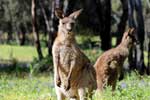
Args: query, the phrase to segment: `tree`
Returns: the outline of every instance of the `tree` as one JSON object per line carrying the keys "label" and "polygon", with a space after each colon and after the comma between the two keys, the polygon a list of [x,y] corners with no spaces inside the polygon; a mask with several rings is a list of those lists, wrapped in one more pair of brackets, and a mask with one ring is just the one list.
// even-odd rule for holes
{"label": "tree", "polygon": [[[149,39],[149,41],[148,41],[148,56],[147,59],[148,59],[147,74],[150,75],[150,39]],[[150,33],[149,33],[150,34]],[[150,37],[149,38],[150,38]]]}
{"label": "tree", "polygon": [[9,41],[12,40],[13,26],[13,16],[9,5],[12,3],[8,1],[7,3],[6,1],[6,6],[8,9],[8,14],[9,18],[7,19],[9,19],[7,23],[8,29],[7,34],[8,32],[8,37],[7,35],[8,39],[7,37],[7,42],[11,42]]}
{"label": "tree", "polygon": [[[132,69],[136,69],[141,73],[139,74],[143,74],[145,70],[144,57],[144,47],[143,49],[144,41],[145,32],[144,27],[144,21],[142,9],[142,5],[141,0],[129,0],[129,27],[133,27],[137,30],[136,34],[139,42],[139,46],[138,44],[134,50],[133,48],[129,57],[129,62],[131,70]],[[137,24],[135,23],[134,14],[134,9],[136,12],[136,20]]]}
{"label": "tree", "polygon": [[98,1],[100,0],[95,0],[96,4],[96,12],[98,15],[98,16],[100,23],[100,32],[101,42],[101,46],[102,50],[107,50],[111,48],[111,37],[110,33],[111,25],[111,1],[109,0],[102,0]]}
{"label": "tree", "polygon": [[43,14],[46,26],[46,28],[48,35],[48,54],[51,55],[52,55],[52,45],[53,37],[51,33],[49,20],[46,14],[46,12],[44,8],[43,4],[40,0],[39,3],[41,8],[42,14]]}
{"label": "tree", "polygon": [[37,26],[36,17],[37,17],[36,14],[36,0],[32,0],[32,7],[31,11],[32,17],[32,27],[35,44],[35,48],[36,47],[39,58],[40,59],[44,58],[43,57],[43,56],[40,43],[39,39],[39,35]]}
{"label": "tree", "polygon": [[19,33],[18,37],[19,35],[19,39],[20,45],[24,45],[25,43],[26,38],[25,37],[26,31],[25,27],[23,23],[22,22],[19,26],[20,31],[19,31],[18,35]]}

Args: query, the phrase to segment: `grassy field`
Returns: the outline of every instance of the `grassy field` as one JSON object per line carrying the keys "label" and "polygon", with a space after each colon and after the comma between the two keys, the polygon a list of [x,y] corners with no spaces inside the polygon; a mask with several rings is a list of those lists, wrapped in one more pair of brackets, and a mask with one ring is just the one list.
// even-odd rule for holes
{"label": "grassy field", "polygon": [[[33,76],[29,74],[22,74],[18,76],[15,75],[17,74],[6,74],[2,73],[4,74],[0,74],[0,100],[56,100],[56,96],[54,87],[52,74],[41,74],[34,76]],[[125,79],[117,83],[117,88],[114,96],[110,95],[112,94],[110,88],[111,87],[107,87],[103,94],[101,96],[97,94],[94,93],[93,98],[92,100],[150,100],[150,77],[146,76],[141,77],[137,75],[134,73],[130,74],[132,75],[127,75]]]}
{"label": "grassy field", "polygon": [[15,74],[11,75],[5,74],[1,74],[0,79],[0,100],[52,100],[49,98],[55,98],[55,93],[54,91],[52,77],[49,77],[52,75],[38,75],[35,77],[34,77],[30,75],[26,75],[22,77],[21,78],[21,74],[18,78]]}
{"label": "grassy field", "polygon": [[[0,72],[0,100],[56,100],[56,96],[54,86],[53,77],[53,73],[48,73],[32,75],[29,71],[29,73],[11,73]],[[94,91],[94,94],[92,100],[150,100],[150,76],[141,76],[137,74],[134,72],[131,73],[126,75],[125,79],[117,83],[117,88],[113,97],[111,92],[110,87],[107,87],[103,94],[101,96],[97,94]],[[35,48],[31,46],[25,46],[7,45],[0,45],[0,60],[8,60],[15,59],[19,62],[32,62],[34,58],[37,58],[37,54]],[[96,48],[92,49],[86,48],[89,46],[83,47],[86,45],[82,45],[84,46],[81,46],[85,53],[93,63],[94,63],[99,56],[102,52],[102,51]],[[87,38],[96,41],[100,40],[99,39],[98,37],[94,37],[91,39],[91,36],[87,36],[85,39],[84,36],[79,36],[78,35],[77,40],[79,44],[84,44],[84,43],[88,44]],[[44,56],[48,55],[47,54],[47,48],[42,48]],[[115,44],[116,39],[112,39],[112,44]],[[147,60],[145,57],[145,62],[147,62]],[[145,55],[147,56],[147,54],[145,51]]]}
{"label": "grassy field", "polygon": [[[33,59],[37,57],[37,53],[35,48],[32,46],[18,46],[14,45],[16,46],[10,45],[0,45],[0,59],[5,60],[9,60],[13,58],[14,58],[18,61],[27,62],[31,62]],[[44,54],[45,56],[46,54],[46,50],[48,49],[44,48],[42,50]]]}

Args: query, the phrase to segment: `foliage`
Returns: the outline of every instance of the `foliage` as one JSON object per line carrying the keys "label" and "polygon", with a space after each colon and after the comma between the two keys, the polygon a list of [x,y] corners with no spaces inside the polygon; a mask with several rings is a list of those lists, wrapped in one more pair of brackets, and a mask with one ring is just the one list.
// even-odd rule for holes
{"label": "foliage", "polygon": [[6,31],[10,28],[9,25],[9,23],[15,32],[16,28],[19,28],[19,25],[22,23],[27,25],[25,26],[29,28],[27,24],[28,22],[29,24],[31,16],[30,13],[30,6],[28,6],[32,4],[30,4],[30,0],[20,1],[22,0],[2,0],[1,3],[4,10],[3,11],[2,17],[1,20],[3,20],[3,24],[1,28],[5,30],[4,31],[8,32]]}
{"label": "foliage", "polygon": [[[1,0],[0,3],[0,22],[3,24],[0,24],[0,30],[2,30],[4,32],[11,32],[10,35],[16,32],[20,32],[22,27],[25,29],[25,32],[30,33],[32,32],[31,15],[31,0]],[[41,0],[37,0],[36,5],[37,3],[37,10],[36,10],[38,18],[37,21],[39,30],[45,32],[44,29],[45,29],[45,25],[44,18],[42,14],[41,9],[39,5],[39,1]],[[47,18],[50,18],[51,11],[50,7],[51,0],[44,0],[46,1],[42,1],[45,8],[45,9],[47,16],[50,16]]]}
{"label": "foliage", "polygon": [[36,57],[32,63],[31,62],[30,69],[30,74],[33,75],[31,74],[36,74],[40,72],[42,72],[51,71],[52,73],[53,69],[52,57],[46,56],[46,57],[39,61]]}

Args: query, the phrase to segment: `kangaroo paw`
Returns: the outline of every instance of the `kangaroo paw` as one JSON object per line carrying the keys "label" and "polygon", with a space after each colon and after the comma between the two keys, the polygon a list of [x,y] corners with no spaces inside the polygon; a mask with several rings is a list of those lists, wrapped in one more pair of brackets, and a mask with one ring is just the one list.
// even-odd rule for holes
{"label": "kangaroo paw", "polygon": [[70,89],[70,81],[68,81],[64,87],[64,88],[66,91]]}
{"label": "kangaroo paw", "polygon": [[56,84],[59,88],[61,84],[61,82],[60,78],[57,78],[56,80]]}

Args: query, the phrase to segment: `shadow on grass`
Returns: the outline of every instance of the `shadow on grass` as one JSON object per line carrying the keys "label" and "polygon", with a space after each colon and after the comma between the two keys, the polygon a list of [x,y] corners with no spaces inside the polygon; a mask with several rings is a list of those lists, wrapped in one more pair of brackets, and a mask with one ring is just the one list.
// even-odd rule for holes
{"label": "shadow on grass", "polygon": [[36,73],[51,72],[53,69],[52,58],[47,56],[48,57],[46,57],[39,61],[39,60],[35,58],[32,62],[19,62],[15,59],[9,60],[0,60],[0,73],[4,73],[2,72],[9,73],[25,73],[23,72],[28,73],[33,73],[31,74]]}

